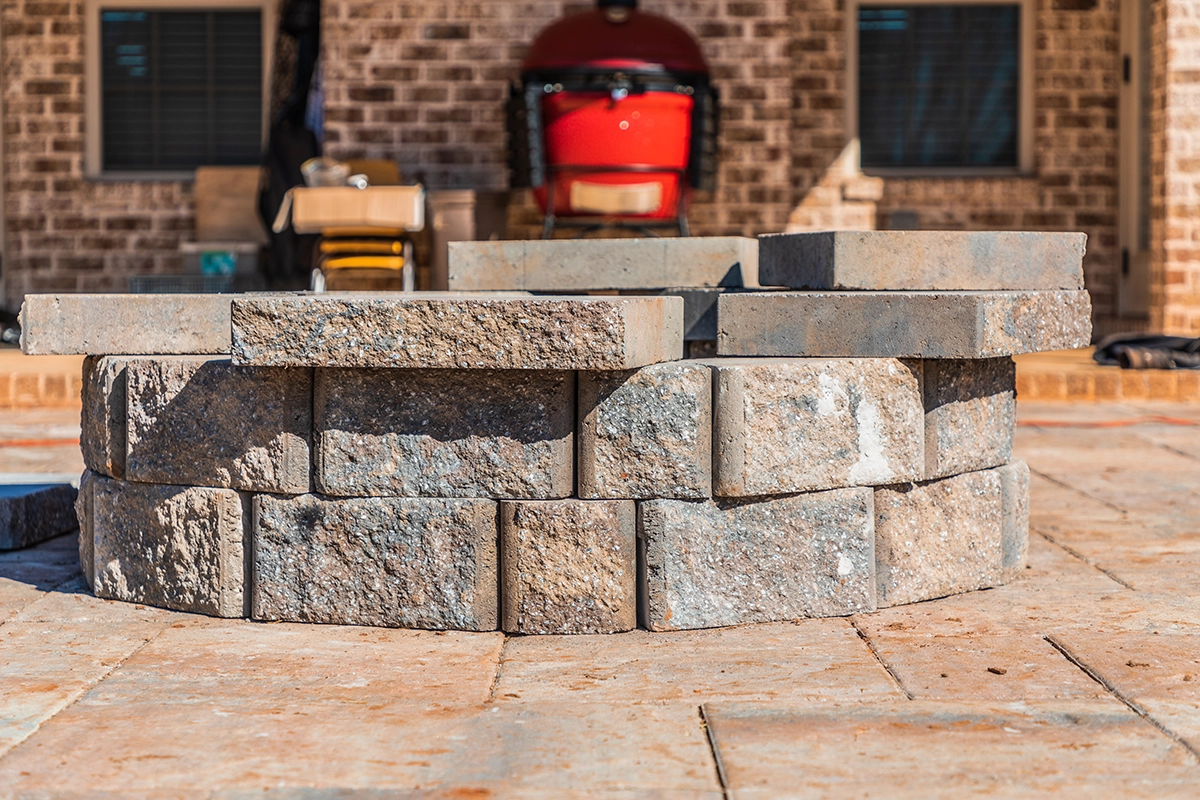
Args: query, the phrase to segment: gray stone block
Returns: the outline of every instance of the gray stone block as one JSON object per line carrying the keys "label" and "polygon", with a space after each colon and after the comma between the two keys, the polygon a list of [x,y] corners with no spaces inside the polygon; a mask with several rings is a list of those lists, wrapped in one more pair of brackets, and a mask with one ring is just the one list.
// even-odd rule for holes
{"label": "gray stone block", "polygon": [[20,316],[22,349],[27,355],[222,354],[230,353],[230,318],[231,294],[32,294],[25,296]]}
{"label": "gray stone block", "polygon": [[69,484],[0,484],[0,550],[13,550],[31,546],[71,531],[76,527],[77,522],[74,511],[77,489]]}
{"label": "gray stone block", "polygon": [[924,473],[923,410],[918,377],[908,365],[893,359],[715,359],[707,362],[715,372],[714,407],[714,495],[721,497],[763,496],[855,486],[877,485],[919,479]]}
{"label": "gray stone block", "polygon": [[316,371],[314,398],[316,451],[315,482],[320,492],[338,496],[380,495],[551,499],[570,496],[574,485],[575,373],[562,371],[404,370],[328,370]]}
{"label": "gray stone block", "polygon": [[652,630],[693,629],[867,612],[875,609],[874,547],[872,489],[855,488],[807,494],[747,503],[694,503],[672,500],[653,500],[639,503],[639,536],[644,604],[643,624]]}
{"label": "gray stone block", "polygon": [[497,552],[497,503],[479,499],[365,498],[337,500],[308,495],[285,498],[262,495],[255,498],[253,613],[254,619],[429,629],[496,630],[498,613]]}
{"label": "gray stone block", "polygon": [[124,478],[126,455],[126,412],[127,396],[126,367],[129,359],[121,357],[92,357],[85,358],[83,369],[81,425],[81,447],[84,463],[90,470],[114,478]]}
{"label": "gray stone block", "polygon": [[648,366],[637,371],[579,373],[579,470],[578,495],[583,498],[659,498],[704,499],[712,495],[712,374],[707,366],[686,361]]}
{"label": "gray stone block", "polygon": [[1011,459],[1016,408],[1015,385],[1015,364],[1010,357],[990,359],[966,360],[926,360],[912,365],[923,374],[922,384],[925,412],[925,480],[1004,465]]}
{"label": "gray stone block", "polygon": [[243,496],[233,490],[124,482],[97,476],[93,478],[94,592],[101,597],[220,617],[246,616],[246,550],[249,510]]}
{"label": "gray stone block", "polygon": [[1023,572],[1028,560],[1029,507],[1030,495],[1030,471],[1025,461],[1017,461],[996,469],[1001,481],[1003,519],[1002,524],[1002,568],[1006,579],[1012,579]]}
{"label": "gray stone block", "polygon": [[1086,347],[1091,335],[1090,302],[1087,291],[981,292],[812,292],[727,293],[719,299],[718,352],[724,356],[769,356],[954,358],[965,359],[999,357],[1032,352]]}
{"label": "gray stone block", "polygon": [[393,368],[621,370],[677,359],[682,355],[682,300],[672,297],[545,297],[419,293],[384,295],[325,295],[253,296],[235,299],[233,310],[234,362],[246,365]]}
{"label": "gray stone block", "polygon": [[878,605],[882,608],[926,600],[997,585],[1002,581],[1002,537],[1003,519],[1001,478],[997,470],[987,470],[926,482],[875,489],[875,548]]}
{"label": "gray stone block", "polygon": [[568,293],[597,290],[648,289],[679,287],[757,286],[758,244],[754,239],[739,237],[690,237],[674,238],[499,241],[454,242],[449,244],[449,289],[464,291],[495,290],[518,290]]}
{"label": "gray stone block", "polygon": [[1082,263],[1087,237],[1082,233],[927,231],[833,231],[764,235],[759,238],[762,284],[802,289],[901,290],[1076,290],[1084,288]]}
{"label": "gray stone block", "polygon": [[527,634],[578,634],[622,632],[636,628],[636,506],[632,500],[585,500],[569,499],[548,501],[502,501],[500,506],[501,524],[502,627],[505,632]]}
{"label": "gray stone block", "polygon": [[78,547],[81,570],[90,588],[94,589],[95,576],[94,559],[94,497],[96,481],[104,477],[86,468],[81,477],[74,508],[78,527]]}
{"label": "gray stone block", "polygon": [[127,438],[126,479],[138,482],[204,486],[264,492],[303,493],[310,490],[310,441],[312,425],[312,370],[242,367],[233,365],[228,359],[208,359],[200,357],[129,358],[126,368],[127,400]]}

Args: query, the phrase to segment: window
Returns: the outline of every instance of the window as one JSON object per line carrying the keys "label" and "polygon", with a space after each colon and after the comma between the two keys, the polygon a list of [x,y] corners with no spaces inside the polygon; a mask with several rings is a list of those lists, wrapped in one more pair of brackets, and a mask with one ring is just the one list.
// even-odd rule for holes
{"label": "window", "polygon": [[104,5],[97,0],[89,4],[88,67],[88,174],[179,177],[203,165],[259,164],[264,131],[264,84],[273,22],[261,0],[238,0],[205,8],[202,1],[171,7],[172,0],[160,0],[152,5],[114,0]]}
{"label": "window", "polygon": [[855,36],[853,119],[858,133],[860,162],[863,170],[958,171],[1013,171],[1027,165],[1029,142],[1028,82],[1025,8],[1020,4],[910,2],[891,4],[852,4]]}

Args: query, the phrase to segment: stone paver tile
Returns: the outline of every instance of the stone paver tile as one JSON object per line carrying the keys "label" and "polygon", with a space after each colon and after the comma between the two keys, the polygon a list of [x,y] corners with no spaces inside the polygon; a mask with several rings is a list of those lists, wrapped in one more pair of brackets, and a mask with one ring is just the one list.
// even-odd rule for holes
{"label": "stone paver tile", "polygon": [[27,473],[80,474],[85,467],[79,444],[72,444],[54,445],[42,447],[0,446],[0,468],[9,473]]}
{"label": "stone paver tile", "polygon": [[0,754],[4,753],[37,730],[40,725],[73,702],[156,635],[165,623],[140,620],[113,622],[100,626],[85,622],[43,622],[9,621],[0,627]]}
{"label": "stone paver tile", "polygon": [[14,615],[27,606],[43,597],[45,593],[69,581],[80,573],[76,534],[69,534],[23,550],[0,553],[0,623]]}
{"label": "stone paver tile", "polygon": [[506,646],[494,697],[501,703],[536,699],[596,703],[657,703],[667,701],[754,700],[803,701],[876,701],[904,696],[845,619],[818,619],[707,630],[653,633],[641,630],[617,636],[557,636],[512,638]]}
{"label": "stone paver tile", "polygon": [[[425,703],[390,702],[371,687],[348,687],[338,699],[244,684],[219,684],[194,703],[162,703],[156,698],[133,698],[117,704],[89,695],[46,725],[27,744],[0,761],[0,784],[17,793],[39,790],[139,793],[146,789],[190,789],[200,782],[214,790],[273,786],[412,789],[438,787],[449,796],[524,796],[527,791],[581,790],[718,791],[716,773],[697,707],[692,704],[624,708],[604,705],[532,704],[448,709]],[[250,691],[260,696],[251,706],[243,702]],[[69,758],[70,770],[51,770]]]}
{"label": "stone paver tile", "polygon": [[38,601],[25,607],[15,619],[25,622],[56,623],[86,623],[98,626],[138,621],[169,623],[181,619],[189,619],[190,615],[135,603],[96,598],[91,592],[83,576],[80,575],[43,595]]}
{"label": "stone paver tile", "polygon": [[[395,790],[383,789],[316,788],[297,788],[224,790],[202,795],[208,800],[452,800],[459,798],[487,797],[487,789],[475,792],[471,788],[455,787],[428,789],[406,790],[399,794]],[[606,800],[721,800],[725,796],[719,791],[659,789],[604,790],[600,793],[590,789],[569,789],[533,790],[522,788],[520,796],[523,800],[592,800],[598,796]]]}
{"label": "stone paver tile", "polygon": [[737,798],[863,796],[918,797],[986,794],[990,797],[1024,797],[1060,793],[1067,796],[1152,797],[1194,797],[1200,769],[1193,755],[1115,700],[1017,704],[917,701],[908,703],[796,709],[779,706],[716,704],[705,708],[728,784]]}

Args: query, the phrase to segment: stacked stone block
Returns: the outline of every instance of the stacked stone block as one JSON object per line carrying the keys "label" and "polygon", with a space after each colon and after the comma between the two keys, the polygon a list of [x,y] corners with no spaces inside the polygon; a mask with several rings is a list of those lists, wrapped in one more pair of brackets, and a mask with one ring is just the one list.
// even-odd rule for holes
{"label": "stacked stone block", "polygon": [[[84,476],[80,496],[81,560],[97,595],[216,615],[299,622],[559,634],[688,629],[863,612],[993,586],[1015,577],[1024,566],[1028,523],[1028,469],[1011,461],[1015,400],[1012,352],[1085,344],[1089,317],[1070,289],[947,289],[960,240],[916,242],[939,271],[935,293],[921,288],[920,263],[902,263],[906,286],[893,290],[757,290],[720,297],[720,357],[683,360],[683,300],[669,296],[545,296],[480,292],[433,295],[256,295],[231,300],[228,356],[117,354],[89,358],[85,365]],[[803,272],[845,285],[844,253],[826,243],[790,242],[783,254],[823,246],[831,263]],[[1081,241],[1034,239],[1048,272],[1081,257]],[[937,297],[923,318],[855,317],[869,300],[886,309]],[[796,309],[818,308],[843,327],[798,339]],[[1058,315],[1034,319],[1012,310],[1016,297]],[[772,335],[756,310],[771,302],[783,304]],[[788,264],[771,262],[776,281],[788,282]],[[911,261],[914,242],[905,241],[892,254]]]}

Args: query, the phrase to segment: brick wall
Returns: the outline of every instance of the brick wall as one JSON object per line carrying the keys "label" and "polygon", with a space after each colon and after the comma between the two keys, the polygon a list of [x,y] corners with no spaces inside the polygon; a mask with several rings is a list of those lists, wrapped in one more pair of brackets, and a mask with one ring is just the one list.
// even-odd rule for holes
{"label": "brick wall", "polygon": [[177,271],[181,264],[177,251],[179,240],[192,236],[191,184],[176,182],[96,182],[83,180],[84,122],[83,75],[83,3],[48,0],[8,0],[0,6],[0,25],[3,31],[4,174],[6,237],[0,286],[0,302],[15,307],[26,292],[125,290],[130,274]]}

